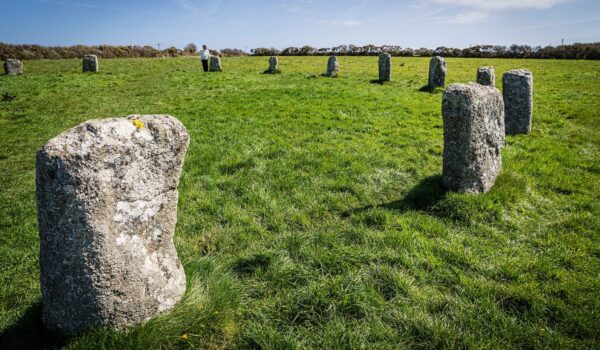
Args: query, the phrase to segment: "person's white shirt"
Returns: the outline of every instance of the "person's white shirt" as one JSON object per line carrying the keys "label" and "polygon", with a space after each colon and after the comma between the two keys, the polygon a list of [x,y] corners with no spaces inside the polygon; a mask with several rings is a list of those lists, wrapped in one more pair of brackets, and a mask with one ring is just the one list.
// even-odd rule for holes
{"label": "person's white shirt", "polygon": [[201,49],[200,52],[200,56],[201,60],[208,60],[210,57],[210,51],[207,49]]}

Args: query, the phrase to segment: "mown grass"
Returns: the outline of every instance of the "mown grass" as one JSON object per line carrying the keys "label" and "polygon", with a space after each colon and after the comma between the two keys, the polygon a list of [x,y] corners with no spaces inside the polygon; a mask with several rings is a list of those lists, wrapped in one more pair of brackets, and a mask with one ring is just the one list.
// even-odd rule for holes
{"label": "mown grass", "polygon": [[[0,348],[142,349],[238,349],[461,348],[486,349],[600,348],[600,61],[448,59],[448,83],[474,81],[477,66],[494,65],[500,85],[503,71],[523,67],[533,71],[535,88],[533,133],[508,138],[503,154],[503,171],[490,193],[478,196],[446,193],[440,183],[442,146],[441,93],[421,91],[427,80],[428,58],[393,58],[393,81],[382,85],[370,82],[377,78],[377,57],[340,57],[341,70],[338,79],[321,77],[328,58],[282,58],[279,63],[283,74],[263,75],[268,58],[227,58],[222,61],[225,73],[203,74],[196,59],[142,59],[102,60],[98,74],[82,74],[79,60],[25,62],[26,75],[0,78],[0,93],[17,97],[0,103]],[[188,291],[183,301],[170,313],[121,333],[100,329],[69,338],[58,338],[44,330],[40,320],[38,250],[34,188],[34,154],[49,138],[88,119],[137,113],[175,115],[186,125],[192,137],[181,181],[178,220],[175,242],[188,277]]]}

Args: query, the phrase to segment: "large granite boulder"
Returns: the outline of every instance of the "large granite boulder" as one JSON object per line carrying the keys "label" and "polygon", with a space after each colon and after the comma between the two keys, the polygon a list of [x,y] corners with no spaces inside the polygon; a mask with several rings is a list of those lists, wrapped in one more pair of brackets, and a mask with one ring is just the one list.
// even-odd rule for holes
{"label": "large granite boulder", "polygon": [[336,56],[330,56],[328,60],[325,76],[330,77],[337,77],[340,68],[338,60]]}
{"label": "large granite boulder", "polygon": [[505,118],[506,134],[512,135],[517,134],[525,134],[530,133],[532,122],[533,100],[533,75],[529,70],[521,69],[507,71],[503,76],[503,94],[505,109]]}
{"label": "large granite boulder", "polygon": [[445,82],[447,69],[446,61],[441,56],[436,56],[431,58],[429,66],[429,71],[428,86],[432,89],[436,87],[441,87],[445,86]]}
{"label": "large granite boulder", "polygon": [[212,56],[210,57],[209,66],[209,71],[212,72],[222,72],[222,69],[220,59],[218,56]]}
{"label": "large granite boulder", "polygon": [[18,75],[23,73],[23,65],[21,61],[14,59],[6,59],[4,63],[4,67],[5,75]]}
{"label": "large granite boulder", "polygon": [[504,108],[501,94],[498,89],[474,83],[467,84],[451,84],[443,94],[442,107],[444,134],[443,167],[442,181],[444,185],[452,191],[474,193],[482,193],[490,190],[502,168],[501,155],[501,150],[504,144]]}
{"label": "large granite boulder", "polygon": [[83,72],[98,72],[99,68],[98,61],[98,59],[96,55],[84,55],[83,60]]}
{"label": "large granite boulder", "polygon": [[479,84],[487,86],[495,87],[495,74],[494,67],[489,66],[491,67],[482,67],[478,68],[476,76],[476,82]]}
{"label": "large granite boulder", "polygon": [[173,243],[173,236],[177,218],[178,182],[189,141],[187,130],[176,118],[165,115],[145,115],[120,118],[92,120],[66,131],[51,140],[38,152],[36,162],[36,190],[40,239],[41,286],[44,321],[50,329],[65,334],[79,332],[95,326],[108,326],[118,328],[141,322],[170,309],[179,301],[186,289],[186,278]]}
{"label": "large granite boulder", "polygon": [[384,53],[379,56],[379,81],[382,82],[386,82],[391,80],[391,55],[388,53]]}

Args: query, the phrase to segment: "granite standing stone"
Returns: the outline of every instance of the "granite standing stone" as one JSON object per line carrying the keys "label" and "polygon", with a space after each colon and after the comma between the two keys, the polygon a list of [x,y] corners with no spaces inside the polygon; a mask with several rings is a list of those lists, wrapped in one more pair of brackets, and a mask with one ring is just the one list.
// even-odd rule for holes
{"label": "granite standing stone", "polygon": [[441,87],[445,86],[445,82],[447,70],[447,66],[443,57],[436,56],[431,58],[429,66],[429,74],[428,85],[430,88]]}
{"label": "granite standing stone", "polygon": [[340,69],[338,60],[336,56],[330,56],[328,60],[326,74],[325,72],[325,76],[330,77],[337,77],[339,70]]}
{"label": "granite standing stone", "polygon": [[388,53],[384,53],[379,56],[379,81],[382,82],[386,82],[391,80],[391,55]]}
{"label": "granite standing stone", "polygon": [[83,72],[98,72],[99,68],[98,61],[98,59],[96,55],[84,55],[83,60]]}
{"label": "granite standing stone", "polygon": [[277,72],[278,70],[278,60],[276,56],[271,56],[269,59],[269,64],[268,73],[270,73],[272,74]]}
{"label": "granite standing stone", "polygon": [[501,149],[504,144],[504,108],[501,94],[498,89],[473,83],[467,84],[451,84],[443,94],[442,107],[444,134],[443,167],[442,181],[444,185],[453,191],[472,193],[483,193],[490,190],[501,170]]}
{"label": "granite standing stone", "polygon": [[476,81],[477,83],[483,85],[488,86],[495,87],[495,72],[493,67],[481,67],[477,69]]}
{"label": "granite standing stone", "polygon": [[210,62],[209,71],[214,72],[222,72],[222,69],[220,59],[218,56],[211,56],[210,58]]}
{"label": "granite standing stone", "polygon": [[523,69],[507,71],[503,76],[503,93],[505,109],[505,118],[506,134],[512,135],[517,134],[525,134],[530,133],[532,122],[533,100],[533,77],[530,71]]}
{"label": "granite standing stone", "polygon": [[6,59],[4,63],[5,76],[6,75],[18,75],[23,73],[23,65],[21,61],[14,59]]}
{"label": "granite standing stone", "polygon": [[36,190],[40,243],[41,286],[43,309],[43,320],[50,329],[63,334],[75,333],[97,326],[108,326],[118,328],[141,322],[170,309],[179,301],[186,289],[186,278],[173,243],[173,236],[177,218],[178,182],[189,141],[187,130],[176,118],[164,115],[147,115],[119,118],[91,120],[64,132],[51,140],[36,154]]}

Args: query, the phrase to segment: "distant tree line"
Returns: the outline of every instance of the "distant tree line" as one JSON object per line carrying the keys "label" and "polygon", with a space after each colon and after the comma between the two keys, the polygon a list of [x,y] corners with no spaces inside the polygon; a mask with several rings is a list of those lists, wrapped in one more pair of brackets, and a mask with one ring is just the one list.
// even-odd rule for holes
{"label": "distant tree line", "polygon": [[600,42],[595,43],[576,43],[571,45],[549,46],[543,47],[539,46],[519,45],[514,44],[510,46],[490,45],[478,45],[463,49],[440,47],[433,50],[426,48],[413,49],[390,45],[379,46],[371,45],[360,46],[350,45],[342,45],[330,48],[315,48],[310,46],[296,47],[290,47],[280,50],[273,48],[256,48],[251,50],[251,54],[257,56],[270,56],[274,55],[285,56],[324,56],[328,55],[351,56],[376,56],[386,52],[394,56],[422,56],[427,57],[434,56],[457,57],[492,58],[542,58],[565,59],[600,59]]}
{"label": "distant tree line", "polygon": [[[330,55],[349,56],[374,56],[384,53],[389,53],[394,56],[431,56],[489,58],[536,58],[559,59],[600,59],[600,43],[576,43],[571,45],[549,46],[543,47],[539,46],[519,45],[504,46],[496,45],[478,45],[463,49],[443,47],[439,47],[434,50],[426,48],[413,49],[390,45],[379,46],[371,45],[360,46],[352,45],[342,45],[330,48],[315,48],[310,46],[296,47],[290,47],[280,50],[273,48],[256,48],[251,50],[250,54],[256,56],[326,56]],[[14,58],[24,60],[74,58],[80,58],[85,54],[95,54],[102,58],[174,57],[195,55],[199,48],[191,42],[182,49],[171,47],[159,50],[151,46],[114,46],[110,45],[88,46],[80,45],[65,47],[49,47],[37,45],[19,45],[0,43],[0,59]],[[219,51],[211,50],[212,55],[227,56],[244,56],[249,54],[245,51],[233,48],[229,48]]]}

